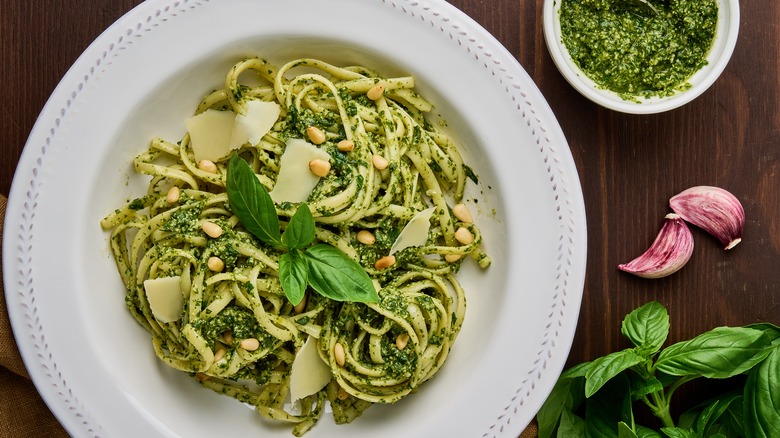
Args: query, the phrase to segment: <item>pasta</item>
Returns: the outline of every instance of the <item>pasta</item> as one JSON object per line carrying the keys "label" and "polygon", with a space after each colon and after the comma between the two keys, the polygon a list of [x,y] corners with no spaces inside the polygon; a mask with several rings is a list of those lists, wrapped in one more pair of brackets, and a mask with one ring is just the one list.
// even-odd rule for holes
{"label": "pasta", "polygon": [[[244,141],[217,160],[197,160],[194,127],[177,142],[156,138],[133,161],[134,170],[151,177],[146,193],[115,210],[101,221],[102,229],[110,231],[110,246],[126,290],[126,304],[133,317],[150,333],[155,354],[167,365],[189,374],[206,387],[249,404],[267,418],[290,422],[297,437],[315,425],[329,404],[337,423],[349,423],[374,403],[393,403],[416,390],[442,367],[463,323],[466,307],[465,293],[455,275],[468,257],[485,269],[492,262],[481,247],[482,235],[461,204],[468,179],[477,179],[463,161],[454,142],[436,125],[425,119],[433,106],[414,91],[413,77],[384,77],[362,66],[338,67],[316,59],[296,59],[279,68],[258,57],[238,61],[227,74],[224,87],[206,94],[192,116],[216,112],[238,119],[248,113],[252,102],[275,102],[280,112],[260,138]],[[273,195],[290,139],[300,139],[327,154],[314,186],[304,197],[316,224],[316,241],[336,247],[366,270],[378,292],[378,302],[337,302],[308,289],[302,301],[295,306],[286,298],[279,274],[282,251],[253,236],[236,215],[225,190],[230,154],[237,155],[248,163],[261,185]],[[297,401],[290,398],[293,364],[309,338],[328,373],[325,385]],[[151,293],[151,280],[174,278],[173,311],[164,318]],[[431,220],[423,220],[423,240],[390,253],[414,217],[427,210]],[[276,212],[284,228],[301,202],[275,202]]]}

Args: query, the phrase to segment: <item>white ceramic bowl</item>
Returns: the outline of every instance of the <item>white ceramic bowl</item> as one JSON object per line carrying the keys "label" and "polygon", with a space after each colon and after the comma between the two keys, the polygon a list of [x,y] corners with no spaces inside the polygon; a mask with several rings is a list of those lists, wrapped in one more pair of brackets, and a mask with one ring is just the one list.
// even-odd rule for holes
{"label": "white ceramic bowl", "polygon": [[561,5],[561,0],[545,0],[543,12],[544,33],[548,49],[557,67],[569,83],[584,96],[601,106],[624,113],[647,114],[663,112],[682,106],[699,96],[711,86],[724,70],[733,52],[739,32],[739,0],[716,0],[718,5],[718,23],[714,42],[707,58],[707,64],[689,78],[690,88],[670,96],[642,99],[638,102],[627,101],[614,92],[601,88],[585,75],[573,61],[562,41],[559,10]]}

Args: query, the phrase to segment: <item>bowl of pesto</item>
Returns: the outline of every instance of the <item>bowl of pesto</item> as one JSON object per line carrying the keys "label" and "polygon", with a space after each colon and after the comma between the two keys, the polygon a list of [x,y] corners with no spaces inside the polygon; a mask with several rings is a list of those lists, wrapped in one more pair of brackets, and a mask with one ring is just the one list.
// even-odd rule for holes
{"label": "bowl of pesto", "polygon": [[620,112],[642,114],[658,113],[680,107],[699,96],[711,86],[723,71],[733,52],[739,30],[739,0],[544,0],[544,32],[548,49],[557,67],[568,82],[583,95],[597,104]]}

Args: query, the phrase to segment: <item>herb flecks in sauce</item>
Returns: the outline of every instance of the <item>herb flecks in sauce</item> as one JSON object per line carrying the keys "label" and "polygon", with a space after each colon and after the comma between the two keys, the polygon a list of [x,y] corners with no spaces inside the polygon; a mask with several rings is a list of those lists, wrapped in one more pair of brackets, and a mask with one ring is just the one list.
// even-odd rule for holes
{"label": "herb flecks in sauce", "polygon": [[653,16],[641,16],[622,6],[620,0],[561,0],[560,19],[563,42],[575,64],[589,77],[601,87],[615,92],[627,100],[635,100],[639,97],[668,96],[689,88],[688,79],[707,63],[706,57],[711,47],[717,28],[718,7],[715,0],[649,0],[659,13]]}

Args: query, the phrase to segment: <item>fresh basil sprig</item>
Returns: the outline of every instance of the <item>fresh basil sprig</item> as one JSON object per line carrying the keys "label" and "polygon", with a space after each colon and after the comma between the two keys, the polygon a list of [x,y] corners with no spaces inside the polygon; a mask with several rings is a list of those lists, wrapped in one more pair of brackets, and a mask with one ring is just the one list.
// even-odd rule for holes
{"label": "fresh basil sprig", "polygon": [[304,297],[307,285],[320,294],[335,301],[366,302],[378,302],[378,296],[372,281],[363,268],[354,260],[333,246],[323,243],[311,246],[315,239],[315,222],[306,203],[301,203],[282,234],[275,206],[269,194],[258,180],[254,172],[247,163],[234,153],[228,164],[226,189],[230,206],[242,225],[251,233],[265,243],[283,251],[279,259],[279,271],[280,281],[286,297],[294,305],[299,304]]}
{"label": "fresh basil sprig", "polygon": [[[622,324],[622,333],[633,343],[632,347],[575,366],[563,372],[537,416],[540,437],[599,437],[612,438],[657,437],[688,438],[721,437],[780,437],[780,327],[767,323],[738,327],[719,327],[682,342],[662,348],[669,334],[669,319],[667,311],[660,303],[650,302],[628,314]],[[697,378],[726,379],[744,374],[748,375],[742,390],[721,395],[688,410],[675,422],[670,413],[670,403],[673,393],[683,384]],[[634,403],[641,401],[659,419],[662,426],[657,430],[635,423],[633,409]]]}

